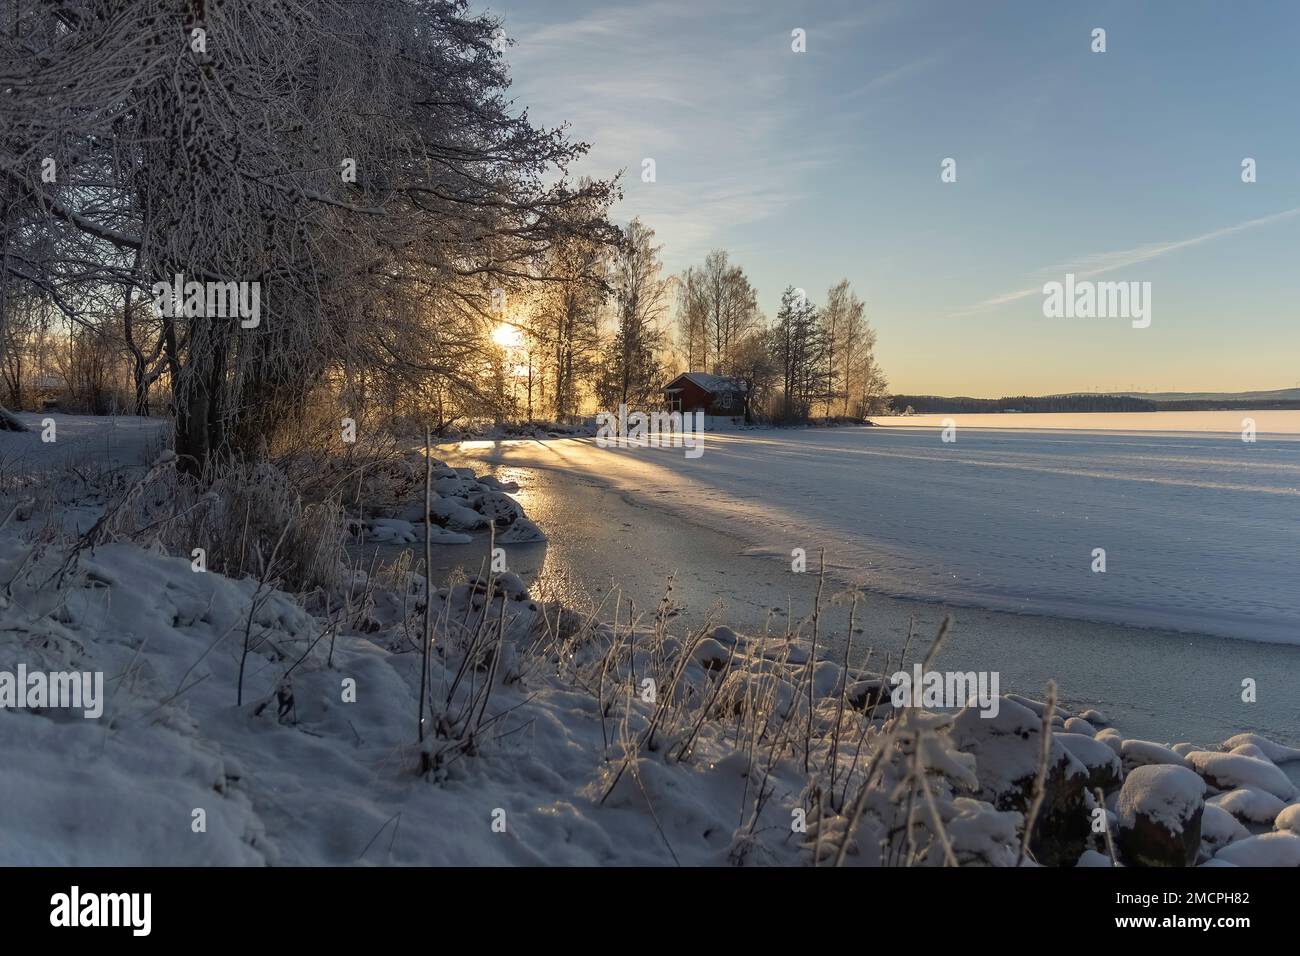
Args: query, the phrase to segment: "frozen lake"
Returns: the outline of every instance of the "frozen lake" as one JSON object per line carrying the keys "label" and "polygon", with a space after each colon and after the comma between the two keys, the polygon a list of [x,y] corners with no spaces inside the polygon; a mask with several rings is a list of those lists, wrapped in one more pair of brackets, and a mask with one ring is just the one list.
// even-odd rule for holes
{"label": "frozen lake", "polygon": [[[1001,671],[1004,688],[1035,694],[1049,676],[1059,680],[1066,700],[1096,702],[1130,733],[1207,743],[1252,728],[1297,742],[1300,731],[1300,600],[1295,556],[1300,540],[1300,435],[1300,413],[1270,413],[1286,417],[1252,444],[1230,431],[984,429],[957,420],[957,441],[944,444],[938,423],[823,430],[765,430],[707,436],[703,457],[687,460],[680,449],[600,449],[590,440],[471,442],[442,452],[447,459],[521,481],[520,500],[551,537],[549,545],[513,549],[516,570],[562,594],[605,594],[614,582],[642,608],[652,608],[670,574],[685,622],[696,623],[719,601],[719,618],[741,629],[783,628],[784,608],[801,618],[811,607],[816,575],[791,573],[790,552],[803,547],[812,573],[824,547],[835,591],[850,583],[865,589],[855,640],[896,657],[912,620],[920,643],[950,609],[959,621],[943,666]],[[847,610],[839,604],[823,620],[843,641]],[[1259,702],[1240,702],[1240,681],[1248,676],[1259,682]],[[1106,573],[1092,571],[1094,548],[1106,549]],[[474,548],[446,557],[478,566]]]}
{"label": "frozen lake", "polygon": [[[837,578],[879,593],[954,604],[1286,643],[1300,643],[1300,585],[1295,557],[1300,549],[1300,437],[1263,436],[1248,444],[1235,433],[1143,433],[1001,430],[967,427],[958,419],[956,441],[944,443],[938,427],[854,428],[708,435],[703,456],[693,460],[674,449],[600,449],[590,439],[493,445],[492,461],[591,476],[642,502],[650,502],[692,523],[738,535],[751,551],[788,559],[796,547],[813,556],[823,549]],[[1096,548],[1105,551],[1105,572],[1094,571]],[[470,442],[461,450],[472,457],[479,450]]]}

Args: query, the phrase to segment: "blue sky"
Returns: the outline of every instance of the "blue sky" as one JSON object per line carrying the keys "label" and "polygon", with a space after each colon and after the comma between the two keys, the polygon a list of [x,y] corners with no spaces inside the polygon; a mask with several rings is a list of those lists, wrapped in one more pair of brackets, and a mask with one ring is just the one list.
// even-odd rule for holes
{"label": "blue sky", "polygon": [[[1300,3],[1277,2],[967,2],[960,0],[769,2],[762,0],[494,0],[484,8],[504,16],[516,97],[540,124],[569,123],[574,136],[593,145],[580,171],[600,175],[626,170],[620,220],[638,216],[656,231],[667,267],[674,273],[721,246],[746,268],[771,316],[786,285],[802,286],[818,302],[833,283],[847,277],[864,300],[879,335],[878,356],[896,392],[991,395],[1083,390],[1236,390],[1300,386],[1300,67],[1296,66]],[[1069,272],[1105,280],[1151,282],[1152,326],[1135,330],[1125,319],[1048,319],[1042,315],[1042,285]],[[1258,182],[1241,182],[1242,158],[1256,159]],[[957,182],[940,182],[940,162],[956,159]],[[657,182],[641,182],[642,158],[655,158]],[[1092,29],[1105,28],[1107,52],[1091,52]],[[794,28],[806,30],[807,53],[790,50]]]}

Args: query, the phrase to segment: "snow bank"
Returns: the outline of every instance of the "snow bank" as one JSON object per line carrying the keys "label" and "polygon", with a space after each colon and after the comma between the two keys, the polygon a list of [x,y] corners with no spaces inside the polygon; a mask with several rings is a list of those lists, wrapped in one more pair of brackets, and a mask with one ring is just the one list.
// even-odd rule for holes
{"label": "snow bank", "polygon": [[[847,863],[897,862],[1010,864],[1018,851],[1018,817],[971,797],[973,757],[959,753],[944,731],[952,716],[911,713],[886,726],[841,701],[841,668],[825,660],[807,668],[779,641],[716,629],[712,656],[697,654],[693,641],[640,630],[635,636],[533,601],[518,576],[504,575],[440,590],[428,597],[435,630],[424,745],[417,734],[423,581],[408,573],[394,592],[376,588],[366,608],[313,616],[294,598],[249,578],[237,581],[125,541],[82,552],[61,587],[48,584],[69,555],[66,548],[32,545],[10,528],[0,535],[0,573],[15,578],[12,601],[0,608],[0,668],[84,669],[106,673],[111,694],[99,721],[47,709],[0,712],[0,807],[0,863],[87,865],[634,864],[807,863],[817,853],[843,851]],[[901,811],[892,794],[908,785],[917,748],[940,816],[917,824],[906,849],[887,838]],[[822,798],[812,796],[805,760],[820,773]],[[805,682],[811,682],[817,710],[808,721]],[[865,795],[855,829],[847,826],[857,795]],[[653,675],[658,695],[645,696],[644,678]],[[766,742],[755,730],[764,723],[777,737]],[[876,777],[863,789],[868,764]]]}

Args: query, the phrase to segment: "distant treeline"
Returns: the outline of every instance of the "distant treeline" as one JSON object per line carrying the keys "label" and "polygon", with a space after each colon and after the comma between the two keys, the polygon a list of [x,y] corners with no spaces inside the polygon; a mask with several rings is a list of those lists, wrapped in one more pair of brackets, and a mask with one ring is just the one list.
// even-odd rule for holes
{"label": "distant treeline", "polygon": [[891,406],[895,414],[903,414],[909,409],[916,414],[980,414],[1013,412],[1038,413],[1083,412],[1125,412],[1300,409],[1300,400],[1196,400],[1156,401],[1126,396],[1091,394],[1037,397],[1019,396],[988,399],[923,395],[896,395],[891,398]]}
{"label": "distant treeline", "polygon": [[1184,400],[1152,402],[1156,410],[1165,411],[1249,410],[1293,410],[1300,409],[1300,400]]}
{"label": "distant treeline", "polygon": [[1029,412],[1138,412],[1159,410],[1156,402],[1128,397],[1107,395],[1072,395],[1035,397],[1019,396],[986,399],[966,397],[948,397],[928,395],[895,395],[892,400],[892,406],[896,413],[903,413],[910,407],[915,414],[927,414]]}

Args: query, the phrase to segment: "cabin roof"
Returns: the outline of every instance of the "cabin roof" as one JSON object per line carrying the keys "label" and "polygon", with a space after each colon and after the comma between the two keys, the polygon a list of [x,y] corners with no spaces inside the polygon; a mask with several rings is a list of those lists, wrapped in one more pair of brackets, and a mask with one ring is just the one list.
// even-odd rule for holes
{"label": "cabin roof", "polygon": [[726,393],[743,393],[747,391],[747,385],[742,381],[732,377],[716,375],[700,372],[686,372],[678,375],[666,385],[664,391],[678,391],[674,387],[680,380],[685,379],[690,381],[699,387],[713,394]]}

